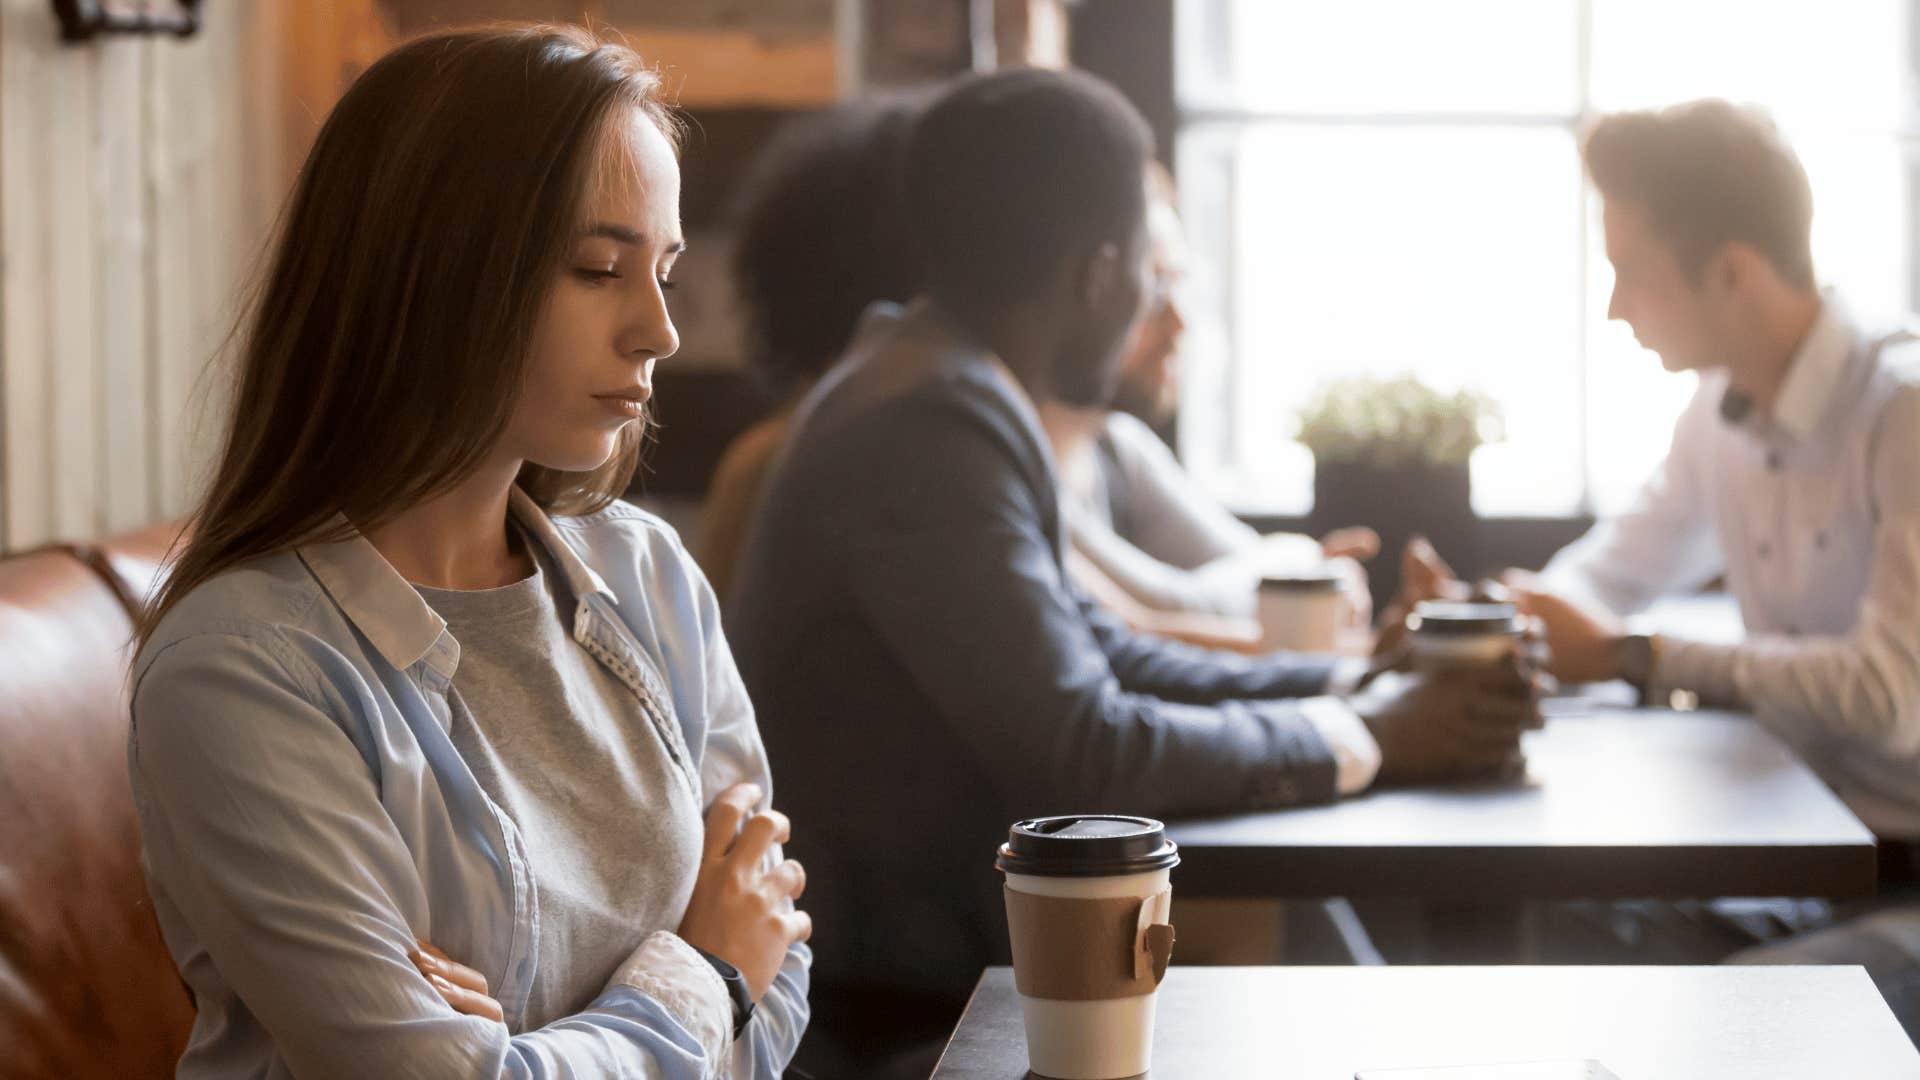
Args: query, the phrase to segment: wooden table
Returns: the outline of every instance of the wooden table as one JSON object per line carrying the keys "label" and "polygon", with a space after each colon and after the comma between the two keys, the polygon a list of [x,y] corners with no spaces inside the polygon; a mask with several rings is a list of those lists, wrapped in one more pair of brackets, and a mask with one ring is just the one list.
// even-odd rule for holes
{"label": "wooden table", "polygon": [[1526,735],[1529,773],[1521,782],[1381,791],[1323,806],[1169,824],[1184,859],[1172,876],[1176,897],[1410,897],[1434,900],[1671,899],[1758,896],[1854,897],[1873,893],[1876,879],[1873,836],[1785,745],[1749,719],[1733,714],[1598,707],[1575,700],[1555,702],[1545,730]]}
{"label": "wooden table", "polygon": [[[1594,1058],[1625,1080],[1795,1080],[1920,1078],[1920,1058],[1861,967],[1629,967],[1175,968],[1161,988],[1151,1080],[1282,1078],[1349,1080],[1358,1069]],[[934,1075],[935,1080],[1015,1080],[1027,1074],[1024,1030],[1010,968],[988,968]]]}

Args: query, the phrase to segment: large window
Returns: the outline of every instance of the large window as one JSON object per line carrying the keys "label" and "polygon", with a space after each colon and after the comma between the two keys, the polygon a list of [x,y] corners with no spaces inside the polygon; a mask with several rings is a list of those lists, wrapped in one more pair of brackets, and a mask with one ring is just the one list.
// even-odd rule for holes
{"label": "large window", "polygon": [[1312,458],[1293,438],[1296,410],[1325,382],[1345,375],[1411,372],[1438,387],[1478,386],[1504,405],[1507,441],[1481,449],[1472,462],[1476,509],[1487,515],[1559,515],[1621,508],[1659,457],[1693,380],[1666,374],[1605,311],[1612,280],[1600,236],[1597,201],[1582,180],[1576,146],[1581,125],[1598,113],[1716,95],[1769,107],[1801,155],[1814,185],[1816,269],[1863,315],[1897,314],[1912,306],[1912,49],[1908,0],[1178,0],[1176,65],[1180,111],[1177,163],[1193,250],[1180,450],[1198,475],[1238,509],[1297,515],[1311,505]]}

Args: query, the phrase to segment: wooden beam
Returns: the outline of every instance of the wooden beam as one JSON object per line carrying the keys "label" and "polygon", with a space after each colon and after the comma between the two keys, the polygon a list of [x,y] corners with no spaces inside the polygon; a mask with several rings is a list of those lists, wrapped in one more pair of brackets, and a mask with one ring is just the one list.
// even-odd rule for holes
{"label": "wooden beam", "polygon": [[839,70],[836,45],[830,26],[823,36],[773,40],[745,31],[687,31],[622,28],[622,35],[641,57],[660,66],[679,104],[687,109],[768,105],[803,107],[830,104],[839,97]]}

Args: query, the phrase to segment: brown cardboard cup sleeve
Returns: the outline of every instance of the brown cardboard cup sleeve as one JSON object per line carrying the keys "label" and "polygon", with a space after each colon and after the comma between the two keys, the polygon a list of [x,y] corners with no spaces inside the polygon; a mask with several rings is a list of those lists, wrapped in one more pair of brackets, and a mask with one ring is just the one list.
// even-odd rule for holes
{"label": "brown cardboard cup sleeve", "polygon": [[1004,886],[1017,990],[1028,997],[1056,1000],[1100,1000],[1138,996],[1153,992],[1162,980],[1171,957],[1175,934],[1170,919],[1171,889],[1145,897],[1070,898],[1035,895]]}

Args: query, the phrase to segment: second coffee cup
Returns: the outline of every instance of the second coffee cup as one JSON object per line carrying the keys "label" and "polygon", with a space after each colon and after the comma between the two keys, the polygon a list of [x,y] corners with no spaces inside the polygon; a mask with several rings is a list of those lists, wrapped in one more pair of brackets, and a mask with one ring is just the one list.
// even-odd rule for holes
{"label": "second coffee cup", "polygon": [[1339,573],[1327,567],[1296,572],[1267,574],[1259,585],[1258,616],[1269,647],[1298,652],[1332,652],[1338,649],[1340,634],[1350,615],[1350,606]]}
{"label": "second coffee cup", "polygon": [[1157,990],[1172,952],[1170,871],[1178,862],[1177,845],[1165,838],[1163,825],[1152,819],[1114,815],[1073,815],[1016,822],[995,863],[1006,875],[1005,892],[1016,984],[1023,1009],[1032,1072],[1050,1080],[1113,1080],[1145,1072],[1150,1065]]}

